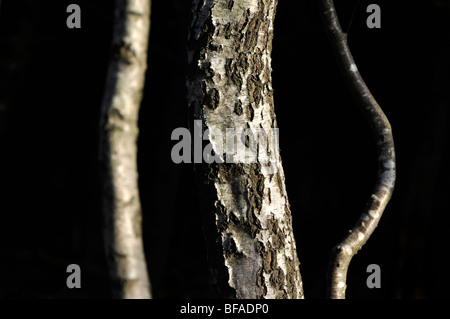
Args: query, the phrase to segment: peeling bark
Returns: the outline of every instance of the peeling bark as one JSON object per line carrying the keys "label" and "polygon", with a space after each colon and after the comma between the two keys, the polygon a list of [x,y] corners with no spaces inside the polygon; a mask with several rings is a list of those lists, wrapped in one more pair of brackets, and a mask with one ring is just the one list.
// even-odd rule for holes
{"label": "peeling bark", "polygon": [[116,0],[112,54],[109,67],[101,111],[100,128],[100,156],[103,192],[104,234],[108,265],[113,283],[113,293],[115,298],[151,298],[150,287],[143,248],[141,224],[141,208],[138,188],[137,157],[138,117],[145,77],[150,19],[150,0]]}
{"label": "peeling bark", "polygon": [[[215,155],[230,162],[195,165],[196,173],[201,190],[201,201],[203,205],[203,220],[208,249],[208,257],[217,293],[220,297],[235,298],[303,298],[303,289],[292,226],[292,218],[285,186],[285,179],[276,140],[268,138],[267,144],[254,144],[249,136],[261,131],[270,132],[277,127],[274,111],[271,64],[273,25],[277,0],[193,0],[188,50],[189,71],[187,78],[187,96],[191,120],[202,120],[202,132],[208,130],[208,137]],[[237,146],[237,151],[220,147],[226,135],[227,129],[241,129],[248,135],[244,137],[245,141]],[[263,162],[259,155],[254,162],[244,160],[267,149],[271,162]],[[248,151],[249,157],[239,158],[236,153]]]}
{"label": "peeling bark", "polygon": [[359,72],[347,43],[347,35],[342,31],[334,5],[333,0],[320,0],[321,10],[325,27],[345,80],[356,102],[360,106],[370,125],[377,145],[378,159],[378,175],[375,187],[364,211],[354,227],[342,241],[332,250],[329,267],[329,296],[334,299],[344,299],[345,297],[347,271],[352,258],[368,240],[377,226],[387,204],[391,198],[395,183],[396,175],[396,167],[395,150],[391,126],[387,118],[367,87]]}

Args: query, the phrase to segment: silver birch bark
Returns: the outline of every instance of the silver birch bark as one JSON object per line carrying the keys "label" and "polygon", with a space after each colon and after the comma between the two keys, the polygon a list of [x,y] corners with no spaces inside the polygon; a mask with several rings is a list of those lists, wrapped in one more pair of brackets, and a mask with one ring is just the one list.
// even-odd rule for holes
{"label": "silver birch bark", "polygon": [[137,157],[138,117],[145,77],[150,20],[150,0],[116,0],[112,53],[106,81],[105,91],[101,109],[100,130],[100,153],[103,193],[103,208],[105,224],[104,233],[107,259],[113,284],[113,297],[129,299],[151,297],[150,286],[142,243],[141,209],[138,186]]}
{"label": "silver birch bark", "polygon": [[[188,45],[188,56],[189,70],[187,78],[187,96],[191,117],[190,121],[203,120],[200,134],[206,131],[214,154],[232,162],[196,164],[195,169],[200,187],[204,227],[207,243],[208,256],[216,290],[220,297],[239,298],[303,298],[303,289],[292,226],[292,218],[285,186],[285,180],[277,142],[269,138],[266,145],[244,143],[244,149],[230,150],[228,142],[225,150],[221,145],[228,129],[244,129],[247,133],[268,132],[277,127],[274,109],[271,73],[271,57],[274,19],[277,0],[193,0],[192,15]],[[263,162],[259,156],[255,162],[238,161],[235,155],[240,151],[260,151],[267,148],[271,163]],[[194,126],[193,133],[199,135]]]}

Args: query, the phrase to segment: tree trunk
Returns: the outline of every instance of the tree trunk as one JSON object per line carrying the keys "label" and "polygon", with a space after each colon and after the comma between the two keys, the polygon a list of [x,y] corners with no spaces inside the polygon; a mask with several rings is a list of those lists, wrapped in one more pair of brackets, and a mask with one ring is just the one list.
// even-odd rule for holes
{"label": "tree trunk", "polygon": [[[204,149],[216,162],[194,165],[200,187],[204,226],[208,249],[208,257],[217,293],[222,297],[237,298],[303,298],[303,290],[292,226],[292,219],[285,186],[285,180],[278,149],[271,74],[271,54],[276,0],[194,0],[188,45],[188,55],[189,69],[187,81],[187,97],[192,121],[201,119],[201,125],[193,127],[194,138],[200,138],[204,131],[211,144]],[[195,162],[201,161],[200,150],[194,146]],[[236,136],[230,138],[230,129],[235,129]]]}
{"label": "tree trunk", "polygon": [[116,4],[112,54],[107,77],[104,97],[101,110],[100,131],[100,154],[103,190],[103,208],[105,223],[105,241],[108,264],[113,283],[113,293],[116,298],[151,298],[150,287],[143,247],[141,225],[141,209],[138,186],[137,159],[138,114],[141,101],[145,77],[150,20],[150,0],[117,0]]}

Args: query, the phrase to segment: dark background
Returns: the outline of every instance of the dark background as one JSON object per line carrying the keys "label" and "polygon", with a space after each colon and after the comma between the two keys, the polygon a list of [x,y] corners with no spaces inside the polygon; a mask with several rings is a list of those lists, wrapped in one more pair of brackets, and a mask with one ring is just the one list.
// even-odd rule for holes
{"label": "dark background", "polygon": [[[110,293],[104,256],[97,156],[99,111],[108,61],[114,1],[86,1],[2,0],[0,12],[0,298],[110,298]],[[450,0],[398,1],[360,1],[349,32],[349,43],[361,74],[392,124],[397,153],[398,177],[394,195],[374,235],[353,260],[349,270],[347,298],[448,298],[450,281],[447,271],[450,212],[448,206],[450,172],[449,165],[450,77]],[[374,144],[366,121],[345,87],[323,30],[316,1],[281,1],[278,6],[273,51],[273,84],[275,91],[275,109],[280,129],[280,142],[306,298],[325,298],[325,277],[329,251],[355,223],[374,185],[377,165]],[[191,164],[174,165],[169,151],[176,142],[169,139],[173,129],[188,126],[185,98],[185,50],[189,4],[187,0],[153,0],[148,75],[140,116],[139,161],[140,187],[144,218],[145,246],[155,298],[210,297],[211,292],[202,233],[197,193]],[[80,4],[82,12],[82,29],[66,28],[66,8],[71,3]],[[73,263],[80,264],[82,272],[82,289],[66,288],[66,267]],[[381,5],[382,29],[368,29],[366,8],[371,2]],[[346,30],[357,1],[335,0],[342,26]],[[366,267],[373,263],[381,266],[381,289],[368,289]]]}

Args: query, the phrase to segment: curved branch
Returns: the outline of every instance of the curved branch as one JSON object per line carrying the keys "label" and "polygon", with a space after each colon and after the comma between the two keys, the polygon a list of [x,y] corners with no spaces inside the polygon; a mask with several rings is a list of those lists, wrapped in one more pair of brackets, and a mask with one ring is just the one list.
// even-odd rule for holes
{"label": "curved branch", "polygon": [[341,28],[334,5],[333,0],[321,0],[320,5],[325,27],[345,80],[349,87],[356,102],[362,109],[371,126],[373,135],[377,144],[378,160],[378,175],[374,190],[368,202],[364,211],[356,224],[346,237],[332,250],[329,267],[329,285],[328,292],[330,297],[334,299],[341,299],[345,298],[346,281],[347,271],[352,258],[362,247],[367,241],[375,229],[392,194],[395,185],[396,171],[395,150],[391,127],[387,118],[367,87],[358,70],[347,43],[347,37]]}
{"label": "curved branch", "polygon": [[105,242],[108,265],[113,283],[113,291],[114,297],[127,299],[134,298],[151,298],[150,287],[143,247],[141,225],[141,207],[138,186],[137,158],[138,116],[144,84],[147,59],[147,53],[150,22],[150,0],[116,0],[114,29],[112,51],[106,82],[100,117],[100,151],[103,209],[105,224],[104,228]]}

